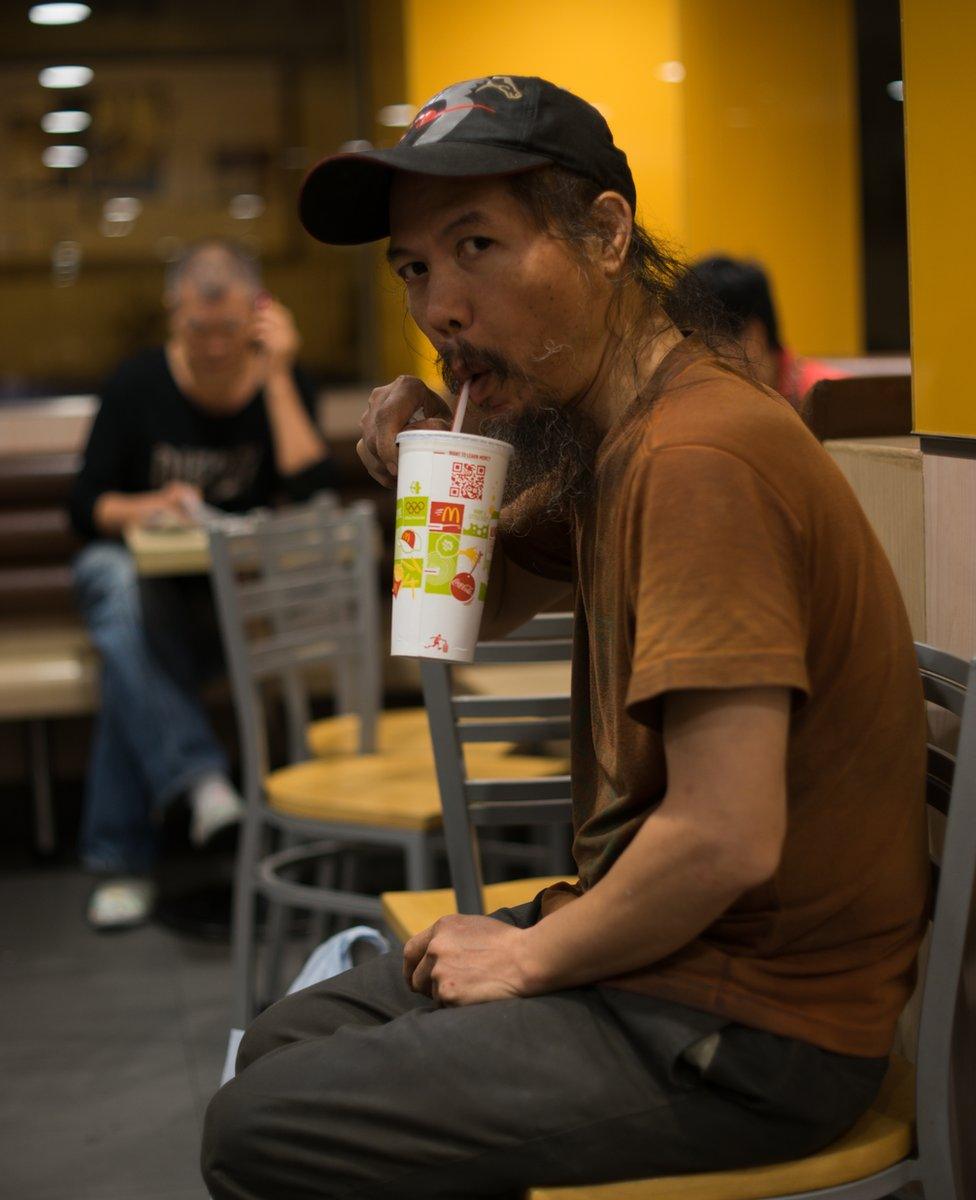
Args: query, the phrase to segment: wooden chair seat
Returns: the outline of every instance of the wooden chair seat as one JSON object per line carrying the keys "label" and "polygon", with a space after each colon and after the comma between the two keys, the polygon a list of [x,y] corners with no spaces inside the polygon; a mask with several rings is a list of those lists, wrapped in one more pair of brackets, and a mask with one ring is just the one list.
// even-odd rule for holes
{"label": "wooden chair seat", "polygon": [[283,768],[265,776],[264,785],[269,807],[287,815],[324,822],[418,830],[438,829],[441,823],[441,811],[435,782],[423,759],[413,763],[400,759],[391,762],[380,755],[359,758],[312,760]]}
{"label": "wooden chair seat", "polygon": [[[456,898],[452,887],[415,892],[387,892],[381,897],[384,917],[390,929],[401,942],[406,942],[411,937],[427,928],[439,918],[456,912]],[[483,890],[485,912],[490,912],[499,908],[515,906],[532,900],[542,889],[560,881],[562,877],[534,877],[486,885]]]}
{"label": "wooden chair seat", "polygon": [[[430,743],[418,740],[396,754],[322,758],[285,767],[266,776],[264,784],[269,806],[280,812],[313,820],[424,830],[441,827],[441,807]],[[565,760],[509,753],[506,747],[483,744],[470,748],[468,762],[472,775],[510,779],[533,778],[564,773],[568,768]]]}
{"label": "wooden chair seat", "polygon": [[895,1164],[910,1154],[914,1144],[914,1070],[907,1061],[894,1056],[882,1086],[873,1104],[848,1133],[822,1151],[807,1158],[766,1166],[722,1172],[664,1177],[604,1185],[532,1189],[527,1200],[759,1200],[805,1194],[863,1179]]}
{"label": "wooden chair seat", "polygon": [[[423,756],[433,764],[433,751],[430,739],[428,716],[425,707],[384,710],[379,715],[377,730],[377,754],[391,758],[401,758],[412,763]],[[343,714],[311,722],[305,731],[309,752],[321,759],[358,755],[359,719],[355,714]],[[511,745],[506,743],[478,743],[465,745],[464,749],[469,775],[475,778],[479,755],[490,755],[483,762],[494,764],[499,753],[506,753]],[[546,773],[568,770],[568,765],[561,760],[548,759],[550,765]]]}
{"label": "wooden chair seat", "polygon": [[[430,743],[427,711],[421,707],[384,711],[379,714],[377,729],[377,752],[382,755],[396,755],[409,752],[422,743],[429,751]],[[310,753],[319,758],[328,758],[358,754],[359,718],[354,714],[342,714],[313,722],[307,726],[306,737]]]}

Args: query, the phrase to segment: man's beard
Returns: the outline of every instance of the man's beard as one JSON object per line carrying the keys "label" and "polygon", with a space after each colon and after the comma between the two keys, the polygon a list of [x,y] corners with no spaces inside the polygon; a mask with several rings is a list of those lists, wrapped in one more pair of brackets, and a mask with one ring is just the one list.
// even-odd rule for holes
{"label": "man's beard", "polygon": [[506,506],[533,488],[532,510],[553,518],[565,518],[590,492],[599,435],[591,419],[573,407],[560,403],[552,390],[497,352],[477,350],[460,340],[456,351],[442,357],[437,363],[446,385],[455,395],[460,390],[459,379],[453,370],[462,365],[468,373],[491,372],[498,386],[512,385],[518,399],[527,403],[510,413],[484,417],[480,427],[481,435],[509,442],[513,447],[502,502]]}
{"label": "man's beard", "polygon": [[543,509],[547,517],[566,518],[574,507],[590,493],[598,439],[592,421],[573,410],[548,404],[533,407],[509,416],[488,417],[481,424],[481,434],[511,443],[513,450],[503,496],[503,504],[509,504],[531,488],[535,490],[532,507]]}

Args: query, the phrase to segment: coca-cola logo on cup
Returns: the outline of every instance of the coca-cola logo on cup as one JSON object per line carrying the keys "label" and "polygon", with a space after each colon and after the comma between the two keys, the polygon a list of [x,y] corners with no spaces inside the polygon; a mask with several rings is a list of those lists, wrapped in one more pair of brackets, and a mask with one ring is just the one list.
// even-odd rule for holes
{"label": "coca-cola logo on cup", "polygon": [[455,576],[450,585],[452,594],[455,598],[464,603],[468,603],[473,599],[475,591],[475,580],[472,574],[468,572],[460,572]]}

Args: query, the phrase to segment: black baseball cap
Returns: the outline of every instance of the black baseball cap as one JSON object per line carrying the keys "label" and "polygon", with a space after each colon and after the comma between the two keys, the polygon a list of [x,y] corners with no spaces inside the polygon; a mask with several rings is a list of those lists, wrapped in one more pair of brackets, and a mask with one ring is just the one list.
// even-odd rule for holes
{"label": "black baseball cap", "polygon": [[622,195],[635,209],[637,192],[625,154],[615,144],[607,123],[597,109],[569,91],[537,77],[491,75],[450,85],[423,106],[402,138],[394,148],[333,155],[319,162],[307,175],[300,191],[299,214],[304,228],[318,240],[332,244],[359,244],[389,236],[389,192],[395,170],[445,177],[486,177],[516,174],[551,164],[562,166]]}

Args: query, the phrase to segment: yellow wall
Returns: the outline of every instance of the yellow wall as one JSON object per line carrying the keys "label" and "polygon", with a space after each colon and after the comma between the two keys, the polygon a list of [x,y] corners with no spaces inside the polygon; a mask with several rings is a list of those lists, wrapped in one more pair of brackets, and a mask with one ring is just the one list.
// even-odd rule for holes
{"label": "yellow wall", "polygon": [[[639,216],[650,229],[692,256],[717,250],[763,259],[773,272],[785,336],[800,353],[842,355],[862,348],[853,33],[849,0],[791,0],[786,20],[780,0],[611,0],[600,7],[589,0],[497,0],[489,6],[462,5],[444,0],[403,0],[407,99],[418,106],[450,81],[491,73],[539,74],[577,92],[601,108],[632,165],[638,192]],[[665,82],[660,64],[676,62],[686,66],[684,82]]]}
{"label": "yellow wall", "polygon": [[910,268],[910,296],[915,426],[922,433],[976,436],[976,387],[973,380],[971,344],[976,306],[972,281],[976,275],[976,227],[973,216],[976,193],[976,162],[972,150],[976,103],[972,66],[976,52],[976,9],[970,0],[902,0]]}
{"label": "yellow wall", "polygon": [[852,3],[844,0],[704,0],[683,0],[681,7],[682,56],[688,73],[684,84],[687,193],[684,224],[689,253],[695,256],[720,251],[761,260],[769,269],[780,314],[784,343],[804,354],[840,356],[860,353],[863,344],[860,248],[856,73]]}
{"label": "yellow wall", "polygon": [[495,73],[540,75],[585,97],[602,111],[613,129],[616,142],[627,152],[637,187],[642,217],[651,229],[673,234],[681,225],[683,183],[681,165],[680,89],[655,77],[658,62],[679,59],[679,0],[617,0],[602,8],[587,0],[497,0],[485,5],[460,4],[449,0],[405,0],[405,46],[409,100],[418,105],[452,81]]}

